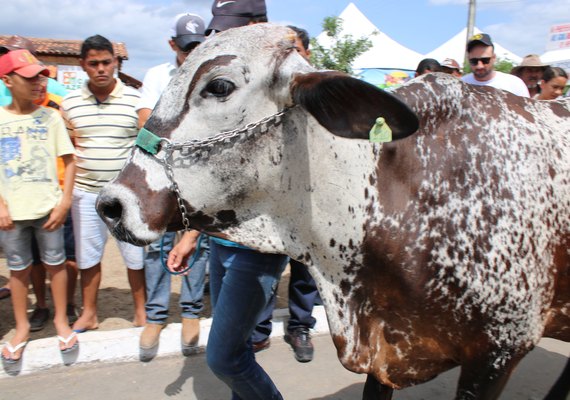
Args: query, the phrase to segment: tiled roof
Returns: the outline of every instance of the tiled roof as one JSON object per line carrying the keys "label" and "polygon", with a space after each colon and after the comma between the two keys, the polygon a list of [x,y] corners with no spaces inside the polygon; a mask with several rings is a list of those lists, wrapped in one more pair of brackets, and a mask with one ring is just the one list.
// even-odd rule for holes
{"label": "tiled roof", "polygon": [[[73,56],[80,56],[80,50],[83,40],[71,40],[57,39],[39,38],[25,37],[32,42],[38,55],[50,55]],[[127,60],[128,56],[126,45],[121,42],[113,42],[113,45],[115,53],[120,59]],[[0,45],[5,44],[13,35],[0,35]]]}

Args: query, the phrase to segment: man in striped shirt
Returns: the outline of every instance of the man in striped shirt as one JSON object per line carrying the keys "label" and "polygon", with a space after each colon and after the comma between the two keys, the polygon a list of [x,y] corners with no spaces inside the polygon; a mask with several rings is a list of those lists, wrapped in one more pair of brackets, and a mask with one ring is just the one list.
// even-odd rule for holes
{"label": "man in striped shirt", "polygon": [[[83,312],[72,328],[79,332],[98,328],[97,307],[97,295],[101,280],[101,260],[108,234],[106,226],[96,213],[95,202],[99,191],[105,184],[115,178],[123,166],[137,136],[137,114],[135,109],[140,97],[139,92],[125,85],[113,76],[118,65],[111,41],[99,35],[88,37],[82,44],[80,59],[80,64],[88,75],[89,79],[84,87],[68,94],[64,99],[62,105],[63,114],[71,137],[76,147],[77,170],[73,198],[72,213],[76,244],[76,258],[80,272],[83,301]],[[133,297],[135,309],[133,322],[135,326],[145,325],[145,286],[143,264],[143,249],[123,242],[117,242],[128,271],[128,277]]]}

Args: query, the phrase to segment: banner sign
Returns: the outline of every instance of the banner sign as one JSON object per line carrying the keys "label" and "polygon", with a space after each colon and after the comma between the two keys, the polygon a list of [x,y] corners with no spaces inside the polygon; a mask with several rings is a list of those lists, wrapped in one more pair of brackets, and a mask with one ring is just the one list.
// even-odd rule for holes
{"label": "banner sign", "polygon": [[356,77],[361,79],[378,87],[385,90],[394,89],[407,82],[415,76],[415,71],[399,69],[368,68],[367,68],[355,71]]}
{"label": "banner sign", "polygon": [[554,50],[570,48],[570,22],[565,24],[555,25],[551,26],[547,43],[547,50]]}
{"label": "banner sign", "polygon": [[86,81],[88,80],[88,76],[83,70],[80,66],[60,65],[59,64],[57,72],[57,78],[58,82],[65,86],[68,91],[70,91],[81,88]]}

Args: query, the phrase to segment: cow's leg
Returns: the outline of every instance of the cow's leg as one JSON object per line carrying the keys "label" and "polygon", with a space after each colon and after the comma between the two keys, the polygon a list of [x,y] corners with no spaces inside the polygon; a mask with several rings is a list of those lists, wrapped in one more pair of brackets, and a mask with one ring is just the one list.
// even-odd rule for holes
{"label": "cow's leg", "polygon": [[362,400],[392,400],[393,389],[391,387],[381,384],[372,374],[368,374],[366,382],[364,388]]}
{"label": "cow's leg", "polygon": [[570,391],[570,358],[569,358],[564,369],[562,373],[549,392],[543,400],[549,400],[566,399]]}
{"label": "cow's leg", "polygon": [[474,360],[468,364],[462,366],[456,397],[456,400],[493,400],[498,398],[505,386],[512,372],[524,355],[511,356],[510,360],[506,362],[502,368],[498,369],[492,365],[498,362],[494,359],[478,360]]}

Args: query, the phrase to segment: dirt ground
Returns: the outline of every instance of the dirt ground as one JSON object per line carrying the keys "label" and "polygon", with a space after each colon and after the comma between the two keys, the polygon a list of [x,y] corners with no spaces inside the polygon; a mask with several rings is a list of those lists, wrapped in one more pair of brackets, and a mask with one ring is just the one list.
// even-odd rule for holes
{"label": "dirt ground", "polygon": [[[133,303],[127,279],[126,268],[113,238],[109,238],[102,262],[102,281],[98,299],[99,313],[99,330],[112,330],[132,327],[133,311]],[[10,339],[14,333],[14,321],[10,299],[0,300],[0,343]],[[172,276],[172,293],[170,301],[170,315],[169,322],[180,322],[178,302],[180,291],[180,277]],[[287,268],[278,289],[277,308],[287,307],[287,292],[289,272]],[[44,329],[38,332],[32,332],[30,336],[31,340],[54,336],[56,334],[52,324],[48,323]],[[9,280],[9,273],[4,256],[0,251],[0,288]],[[206,292],[204,299],[204,309],[202,313],[202,318],[209,318],[211,313],[209,296]],[[34,309],[35,299],[30,285],[29,297],[29,316]],[[78,279],[76,294],[76,304],[81,305],[80,285]],[[48,293],[48,305],[52,311],[53,317],[53,307]]]}

